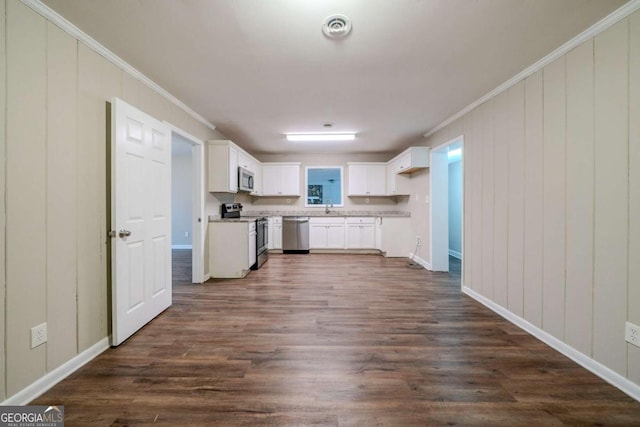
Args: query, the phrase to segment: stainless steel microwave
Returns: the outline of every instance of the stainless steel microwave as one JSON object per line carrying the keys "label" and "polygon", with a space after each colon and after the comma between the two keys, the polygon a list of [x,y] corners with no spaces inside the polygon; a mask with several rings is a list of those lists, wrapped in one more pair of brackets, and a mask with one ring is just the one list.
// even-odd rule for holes
{"label": "stainless steel microwave", "polygon": [[238,187],[240,191],[244,191],[253,192],[254,190],[254,176],[253,172],[245,168],[239,167],[238,170]]}

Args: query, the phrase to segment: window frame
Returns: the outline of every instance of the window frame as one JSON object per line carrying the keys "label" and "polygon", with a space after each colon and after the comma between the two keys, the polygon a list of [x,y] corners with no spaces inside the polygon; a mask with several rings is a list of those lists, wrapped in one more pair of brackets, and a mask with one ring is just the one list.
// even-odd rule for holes
{"label": "window frame", "polygon": [[339,170],[340,176],[340,199],[339,203],[331,202],[329,206],[336,207],[344,207],[344,166],[305,166],[305,178],[304,195],[304,199],[305,207],[310,208],[325,208],[328,203],[316,204],[309,204],[309,170],[326,169],[335,169]]}

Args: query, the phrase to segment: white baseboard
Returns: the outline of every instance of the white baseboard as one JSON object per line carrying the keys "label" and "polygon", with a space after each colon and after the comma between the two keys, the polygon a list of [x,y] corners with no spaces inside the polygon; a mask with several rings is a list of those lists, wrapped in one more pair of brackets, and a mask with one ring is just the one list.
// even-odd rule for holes
{"label": "white baseboard", "polygon": [[17,393],[0,403],[1,406],[12,405],[26,405],[30,402],[38,397],[103,352],[109,348],[109,337],[105,337],[94,345],[45,375]]}
{"label": "white baseboard", "polygon": [[174,249],[192,249],[192,245],[172,245],[171,248]]}
{"label": "white baseboard", "polygon": [[414,262],[415,262],[423,266],[424,268],[428,270],[432,270],[432,268],[431,263],[419,257],[414,255],[414,253],[410,253],[409,256],[409,258],[413,258]]}
{"label": "white baseboard", "polygon": [[463,292],[509,321],[516,325],[593,373],[638,401],[640,401],[640,385],[636,384],[593,359],[546,332],[522,318],[502,307],[468,287],[463,286],[462,290]]}
{"label": "white baseboard", "polygon": [[462,260],[462,253],[449,249],[449,255],[455,258]]}

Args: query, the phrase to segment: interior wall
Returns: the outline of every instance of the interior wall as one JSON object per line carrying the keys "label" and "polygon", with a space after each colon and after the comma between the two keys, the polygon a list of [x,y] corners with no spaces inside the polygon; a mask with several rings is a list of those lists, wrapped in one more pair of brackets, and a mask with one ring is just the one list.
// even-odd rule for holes
{"label": "interior wall", "polygon": [[[640,270],[632,260],[640,258],[640,52],[640,12],[636,12],[469,113],[462,120],[465,139],[465,226],[464,230],[465,262],[464,286],[472,289],[635,383],[640,384],[640,349],[624,342],[625,321],[640,323]],[[441,144],[452,131],[445,129],[429,139],[430,146]]]}
{"label": "interior wall", "polygon": [[[0,268],[7,268],[0,276],[0,304],[3,308],[0,318],[0,346],[7,345],[0,353],[0,397],[4,399],[13,395],[81,352],[106,338],[109,333],[109,283],[107,279],[107,153],[108,147],[106,128],[107,102],[117,96],[157,118],[169,122],[203,140],[226,137],[202,124],[139,81],[17,0],[0,0],[0,31],[6,41],[6,79],[4,57],[0,52],[0,103],[7,114],[0,119],[0,167],[7,169],[0,174],[0,189],[7,197],[0,197],[0,257],[6,257]],[[44,322],[48,324],[48,342],[34,349],[30,349],[30,328]]]}
{"label": "interior wall", "polygon": [[[181,152],[172,155],[172,245],[188,246],[192,246],[193,191],[193,159],[191,154]],[[172,142],[175,144],[188,144],[174,137]],[[185,232],[189,234],[186,237]]]}
{"label": "interior wall", "polygon": [[462,162],[461,160],[449,163],[448,170],[449,175],[448,198],[449,234],[449,250],[458,253],[462,253],[462,237],[461,233],[462,229]]}
{"label": "interior wall", "polygon": [[[5,137],[6,125],[6,110],[0,113],[0,308],[6,309],[5,303],[6,283],[6,261],[5,244],[6,238],[5,234],[6,222],[5,190],[6,186],[5,178],[6,174],[6,141]],[[5,353],[6,355],[5,342],[5,316],[0,314],[0,401],[4,400],[6,397]],[[5,52],[6,43],[0,43],[0,106],[6,106],[6,50]],[[6,0],[0,1],[0,34],[6,35],[5,19],[6,15]]]}

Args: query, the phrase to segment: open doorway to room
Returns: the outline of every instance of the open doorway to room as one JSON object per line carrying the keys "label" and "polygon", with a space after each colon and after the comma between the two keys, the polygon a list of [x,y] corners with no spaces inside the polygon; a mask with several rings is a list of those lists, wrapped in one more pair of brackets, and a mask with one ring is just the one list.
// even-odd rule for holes
{"label": "open doorway to room", "polygon": [[204,279],[203,269],[204,265],[204,233],[202,229],[203,207],[203,168],[202,164],[203,152],[203,143],[174,127],[172,133],[172,274],[174,283],[202,283]]}
{"label": "open doorway to room", "polygon": [[447,271],[452,274],[461,275],[463,258],[463,232],[462,228],[463,220],[462,216],[463,208],[463,137],[460,136],[431,150],[430,168],[431,178],[431,250],[432,258],[431,262],[433,271]]}

